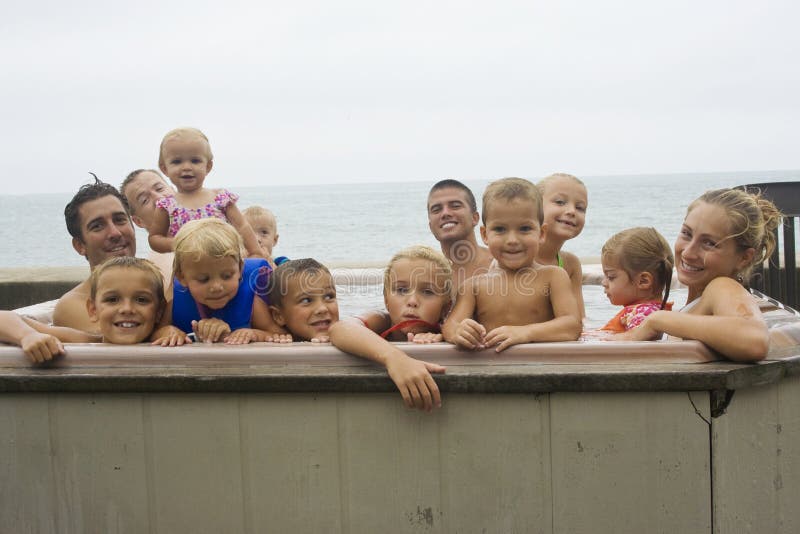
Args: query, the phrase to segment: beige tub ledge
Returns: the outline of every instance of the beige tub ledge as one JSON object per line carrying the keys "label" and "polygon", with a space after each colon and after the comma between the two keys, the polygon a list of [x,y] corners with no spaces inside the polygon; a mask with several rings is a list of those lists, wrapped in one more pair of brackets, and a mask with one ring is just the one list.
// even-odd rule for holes
{"label": "beige tub ledge", "polygon": [[[43,365],[33,366],[18,347],[0,346],[0,392],[50,391],[57,392],[340,392],[364,393],[396,391],[384,369],[373,362],[347,354],[327,344],[295,343],[288,345],[258,343],[242,346],[207,345],[195,344],[169,348],[146,345],[66,344],[67,354]],[[459,350],[448,344],[421,345],[408,343],[399,344],[411,357],[445,365],[448,372],[434,377],[443,393],[537,393],[557,391],[683,391],[735,389],[774,382],[784,376],[798,372],[798,357],[789,355],[756,364],[738,364],[724,360],[697,341],[670,342],[569,342],[518,345],[500,353],[490,350],[472,352]]]}

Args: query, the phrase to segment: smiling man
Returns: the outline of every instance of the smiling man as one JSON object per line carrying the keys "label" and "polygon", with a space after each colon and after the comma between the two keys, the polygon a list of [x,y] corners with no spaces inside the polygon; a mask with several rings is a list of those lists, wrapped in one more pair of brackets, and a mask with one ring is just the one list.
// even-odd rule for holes
{"label": "smiling man", "polygon": [[[67,228],[72,237],[73,248],[88,260],[91,271],[109,258],[120,256],[134,256],[136,251],[135,235],[133,226],[123,198],[114,186],[102,182],[96,179],[95,183],[82,186],[65,208],[64,212]],[[98,333],[97,325],[90,321],[86,304],[90,294],[89,278],[61,297],[56,305],[53,316],[53,323],[57,326],[65,326],[93,333]]]}
{"label": "smiling man", "polygon": [[458,288],[464,280],[478,274],[485,273],[490,267],[492,257],[487,248],[479,245],[475,236],[475,229],[480,219],[474,195],[466,185],[456,180],[446,179],[436,183],[430,190],[427,203],[429,226],[430,230],[441,246],[442,253],[450,260],[453,266],[454,282]]}

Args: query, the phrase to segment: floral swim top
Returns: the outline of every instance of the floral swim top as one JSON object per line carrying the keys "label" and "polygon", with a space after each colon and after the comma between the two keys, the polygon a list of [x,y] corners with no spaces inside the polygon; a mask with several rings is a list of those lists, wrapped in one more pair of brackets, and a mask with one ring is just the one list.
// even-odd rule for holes
{"label": "floral swim top", "polygon": [[[617,333],[626,331],[640,325],[648,315],[661,309],[661,301],[654,300],[626,306],[605,325],[600,330],[609,330]],[[664,308],[666,310],[671,310],[673,302],[667,302]]]}
{"label": "floral swim top", "polygon": [[165,210],[169,217],[169,236],[174,237],[182,226],[189,221],[206,218],[218,218],[228,222],[225,212],[228,206],[236,203],[240,197],[236,194],[231,192],[226,189],[219,189],[212,202],[198,209],[186,208],[178,204],[174,195],[169,195],[159,199],[156,203],[157,207]]}

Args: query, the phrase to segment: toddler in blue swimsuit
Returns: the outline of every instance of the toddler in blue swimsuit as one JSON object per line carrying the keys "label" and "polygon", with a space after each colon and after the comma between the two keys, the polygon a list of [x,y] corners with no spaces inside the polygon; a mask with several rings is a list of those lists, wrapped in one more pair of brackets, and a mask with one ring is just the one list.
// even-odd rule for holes
{"label": "toddler in blue swimsuit", "polygon": [[269,311],[266,290],[271,269],[268,262],[263,258],[241,259],[242,242],[238,232],[229,224],[214,217],[187,222],[175,237],[174,279],[173,300],[167,307],[159,329],[154,335],[154,344],[173,346],[191,342],[191,332],[199,341],[241,344],[257,341],[287,341],[284,331],[274,322]]}

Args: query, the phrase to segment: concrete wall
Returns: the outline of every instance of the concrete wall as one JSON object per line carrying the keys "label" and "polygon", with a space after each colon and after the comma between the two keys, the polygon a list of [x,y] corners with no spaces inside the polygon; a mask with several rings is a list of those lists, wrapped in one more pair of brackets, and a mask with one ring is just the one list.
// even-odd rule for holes
{"label": "concrete wall", "polygon": [[[449,395],[443,409],[430,415],[405,410],[396,395],[378,394],[4,394],[0,403],[0,532],[431,532],[708,533],[711,528],[709,432],[686,392],[656,393],[559,393],[536,395]],[[707,419],[708,394],[696,391],[691,397]]]}

